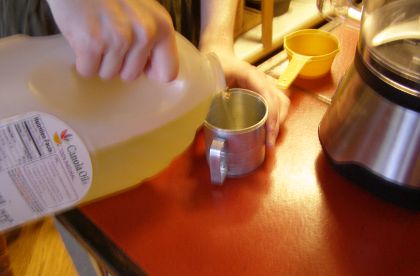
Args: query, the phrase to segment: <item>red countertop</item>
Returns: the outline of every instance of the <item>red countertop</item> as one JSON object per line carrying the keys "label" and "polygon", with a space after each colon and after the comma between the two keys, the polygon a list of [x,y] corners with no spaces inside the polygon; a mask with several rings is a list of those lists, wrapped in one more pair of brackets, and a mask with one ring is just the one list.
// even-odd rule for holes
{"label": "red countertop", "polygon": [[[236,179],[228,179],[222,187],[211,185],[209,171],[205,158],[203,135],[199,131],[193,145],[159,175],[131,190],[81,207],[82,213],[88,218],[141,268],[151,275],[396,275],[420,275],[420,213],[401,208],[376,197],[337,174],[327,161],[321,149],[317,133],[318,125],[328,106],[309,93],[292,88],[291,109],[274,150],[268,152],[264,165],[250,175]],[[308,89],[331,96],[338,81],[352,60],[357,38],[353,30],[335,30],[342,43],[342,50],[334,62],[331,75],[319,80],[310,82],[298,80],[294,87]]]}

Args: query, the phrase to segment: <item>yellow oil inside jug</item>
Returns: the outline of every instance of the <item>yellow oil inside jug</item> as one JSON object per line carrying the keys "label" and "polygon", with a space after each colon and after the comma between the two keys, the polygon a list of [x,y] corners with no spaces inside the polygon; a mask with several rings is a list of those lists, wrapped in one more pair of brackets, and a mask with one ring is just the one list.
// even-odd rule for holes
{"label": "yellow oil inside jug", "polygon": [[[172,161],[174,157],[182,153],[192,142],[195,136],[195,130],[199,129],[207,113],[212,97],[208,97],[208,99],[175,120],[163,126],[158,129],[127,141],[98,150],[91,154],[93,166],[99,168],[93,172],[93,180],[91,188],[83,200],[84,202],[99,198],[105,195],[125,190],[138,184],[143,180],[154,175],[163,169]],[[175,139],[173,139],[167,134],[176,134]]]}

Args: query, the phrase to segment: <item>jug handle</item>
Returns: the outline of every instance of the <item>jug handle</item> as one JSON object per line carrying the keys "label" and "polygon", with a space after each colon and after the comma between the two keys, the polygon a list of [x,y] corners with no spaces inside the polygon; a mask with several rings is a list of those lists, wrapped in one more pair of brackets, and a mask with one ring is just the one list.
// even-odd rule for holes
{"label": "jug handle", "polygon": [[225,140],[220,138],[215,138],[212,142],[209,151],[209,163],[211,178],[211,183],[218,185],[222,185],[226,177],[227,172],[226,155],[224,148],[225,148]]}

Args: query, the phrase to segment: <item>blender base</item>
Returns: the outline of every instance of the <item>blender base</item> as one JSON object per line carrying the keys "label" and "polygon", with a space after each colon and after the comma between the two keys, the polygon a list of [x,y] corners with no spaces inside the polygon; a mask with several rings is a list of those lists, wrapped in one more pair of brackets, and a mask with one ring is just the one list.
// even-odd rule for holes
{"label": "blender base", "polygon": [[363,188],[372,194],[384,200],[405,208],[417,211],[420,211],[420,189],[410,188],[404,187],[384,179],[371,172],[367,169],[355,164],[337,164],[328,154],[324,149],[324,153],[328,161],[339,174],[348,179],[353,183]]}

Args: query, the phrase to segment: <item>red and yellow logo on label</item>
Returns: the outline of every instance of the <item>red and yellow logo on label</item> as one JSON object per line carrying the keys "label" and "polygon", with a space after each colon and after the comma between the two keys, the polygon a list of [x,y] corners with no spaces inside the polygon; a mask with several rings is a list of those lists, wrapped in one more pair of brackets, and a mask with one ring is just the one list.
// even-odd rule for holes
{"label": "red and yellow logo on label", "polygon": [[61,145],[63,141],[70,141],[72,134],[68,133],[68,130],[66,129],[60,132],[62,133],[58,134],[57,132],[54,133],[53,138],[54,142],[58,145]]}

